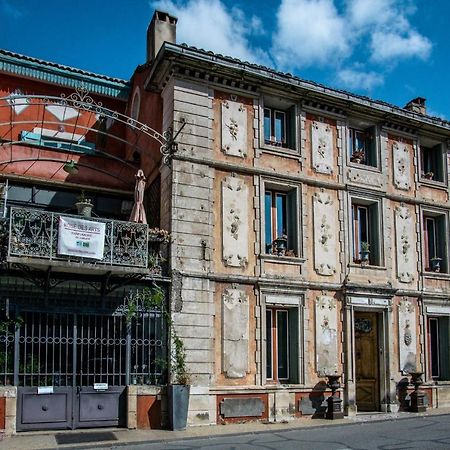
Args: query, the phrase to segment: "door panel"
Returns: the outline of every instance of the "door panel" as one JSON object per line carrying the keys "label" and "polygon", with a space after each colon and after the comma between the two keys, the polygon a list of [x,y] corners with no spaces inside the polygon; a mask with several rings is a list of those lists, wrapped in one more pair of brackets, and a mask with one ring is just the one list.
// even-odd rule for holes
{"label": "door panel", "polygon": [[78,390],[77,402],[75,416],[75,427],[110,426],[122,426],[125,397],[125,386],[121,387],[111,387],[104,391],[97,391],[90,387],[83,387]]}
{"label": "door panel", "polygon": [[17,417],[17,427],[18,431],[25,430],[52,429],[63,429],[72,428],[72,412],[73,388],[60,388],[54,387],[54,394],[38,394],[38,388],[29,388],[19,387],[17,400],[18,404]]}
{"label": "door panel", "polygon": [[378,318],[376,312],[355,312],[355,364],[356,386],[356,402],[358,411],[379,411],[379,376],[378,353]]}

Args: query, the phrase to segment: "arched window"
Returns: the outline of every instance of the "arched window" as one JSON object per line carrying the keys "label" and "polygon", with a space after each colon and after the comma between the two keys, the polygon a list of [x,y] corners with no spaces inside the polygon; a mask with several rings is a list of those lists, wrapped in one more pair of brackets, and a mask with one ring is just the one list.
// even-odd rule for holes
{"label": "arched window", "polygon": [[140,108],[140,93],[139,88],[136,88],[136,89],[133,96],[131,108],[131,117],[136,120],[138,120],[139,116]]}

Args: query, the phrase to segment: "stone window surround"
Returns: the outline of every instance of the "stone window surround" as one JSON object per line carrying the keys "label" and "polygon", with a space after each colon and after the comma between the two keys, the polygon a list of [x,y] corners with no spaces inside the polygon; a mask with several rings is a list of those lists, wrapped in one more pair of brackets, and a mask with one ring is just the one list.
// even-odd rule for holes
{"label": "stone window surround", "polygon": [[[305,339],[306,337],[305,330],[307,326],[304,308],[305,296],[304,291],[280,291],[271,289],[261,291],[261,306],[260,304],[261,314],[259,335],[256,340],[261,339],[260,352],[261,369],[260,372],[262,386],[271,387],[281,385],[280,383],[274,384],[266,379],[266,318],[266,307],[273,307],[283,309],[295,308],[298,313],[297,323],[298,329],[296,330],[297,334],[298,344],[297,354],[298,364],[297,382],[294,386],[305,385],[305,352],[306,344]],[[293,385],[291,382],[285,385]]]}
{"label": "stone window surround", "polygon": [[[259,136],[260,148],[266,151],[273,152],[279,154],[285,154],[289,155],[300,156],[299,110],[298,101],[284,97],[268,94],[262,94],[259,100]],[[292,133],[294,137],[294,144],[293,148],[270,145],[265,143],[264,130],[264,107],[272,109],[277,109],[286,112],[286,134],[289,135],[290,119],[294,124],[294,129]],[[294,114],[294,118],[289,119],[289,108],[293,108],[292,114]]]}
{"label": "stone window surround", "polygon": [[353,261],[354,248],[353,225],[353,205],[356,204],[366,206],[376,205],[378,231],[377,229],[378,259],[378,264],[374,265],[368,265],[363,267],[370,268],[385,269],[386,267],[383,232],[383,219],[385,215],[384,201],[383,198],[376,197],[369,194],[355,193],[349,193],[348,212],[348,224],[349,222],[348,231],[349,235],[348,254],[350,258],[349,262],[351,266],[361,267],[361,265]]}
{"label": "stone window surround", "polygon": [[[421,206],[420,211],[420,223],[421,257],[422,273],[424,276],[439,277],[449,277],[449,241],[448,237],[449,235],[449,222],[448,211],[443,209],[428,207]],[[424,244],[425,246],[424,223],[424,217],[444,217],[444,227],[443,238],[445,241],[445,272],[431,272],[425,270],[425,260],[424,262],[425,255]]]}
{"label": "stone window surround", "polygon": [[428,339],[428,320],[430,317],[439,318],[448,318],[450,322],[450,306],[443,306],[441,302],[438,302],[431,300],[424,299],[423,309],[424,309],[423,333],[424,345],[424,351],[425,355],[424,362],[425,381],[435,384],[447,384],[450,380],[439,380],[439,381],[432,379],[430,375],[431,371],[430,362],[431,364],[430,355],[430,351]]}
{"label": "stone window surround", "polygon": [[[444,142],[425,138],[419,138],[417,144],[418,153],[417,157],[418,161],[418,175],[420,183],[425,184],[431,186],[435,188],[442,188],[446,189],[448,181],[447,158],[447,146]],[[423,161],[422,152],[422,148],[435,148],[440,146],[439,150],[441,154],[441,164],[442,176],[443,180],[431,180],[424,177],[424,170],[422,169]]]}
{"label": "stone window surround", "polygon": [[[345,126],[345,137],[346,141],[344,146],[345,150],[345,159],[347,166],[354,167],[361,169],[368,170],[376,172],[382,172],[381,163],[381,143],[380,128],[374,121],[369,124],[365,122],[363,125],[356,120],[351,118],[346,121]],[[364,131],[374,126],[374,135],[375,143],[374,147],[375,151],[375,159],[376,163],[375,165],[352,162],[350,159],[350,129],[354,129]]]}
{"label": "stone window surround", "polygon": [[[299,261],[303,261],[302,217],[302,196],[301,185],[290,183],[286,183],[264,177],[260,177],[259,184],[260,182],[260,209],[261,213],[260,252],[261,257],[265,257],[273,259]],[[296,238],[297,242],[294,248],[297,256],[279,256],[266,253],[265,246],[265,189],[270,190],[284,192],[290,192],[295,190],[296,213]]]}

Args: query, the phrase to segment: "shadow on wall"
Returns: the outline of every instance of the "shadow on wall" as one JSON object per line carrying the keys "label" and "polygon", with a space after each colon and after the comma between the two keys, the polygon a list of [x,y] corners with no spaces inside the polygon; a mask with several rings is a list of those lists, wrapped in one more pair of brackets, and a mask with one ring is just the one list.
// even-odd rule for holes
{"label": "shadow on wall", "polygon": [[320,381],[320,382],[316,384],[311,392],[310,391],[309,397],[310,405],[312,409],[311,414],[312,412],[312,418],[323,418],[326,412],[327,406],[325,393],[327,386],[324,381]]}

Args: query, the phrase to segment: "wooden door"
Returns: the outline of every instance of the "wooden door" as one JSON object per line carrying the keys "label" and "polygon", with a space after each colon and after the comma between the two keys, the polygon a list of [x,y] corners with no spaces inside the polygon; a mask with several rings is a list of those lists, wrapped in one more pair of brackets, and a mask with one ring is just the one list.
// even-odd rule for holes
{"label": "wooden door", "polygon": [[355,364],[356,386],[356,402],[358,411],[379,411],[379,372],[378,349],[378,318],[376,312],[355,312]]}

